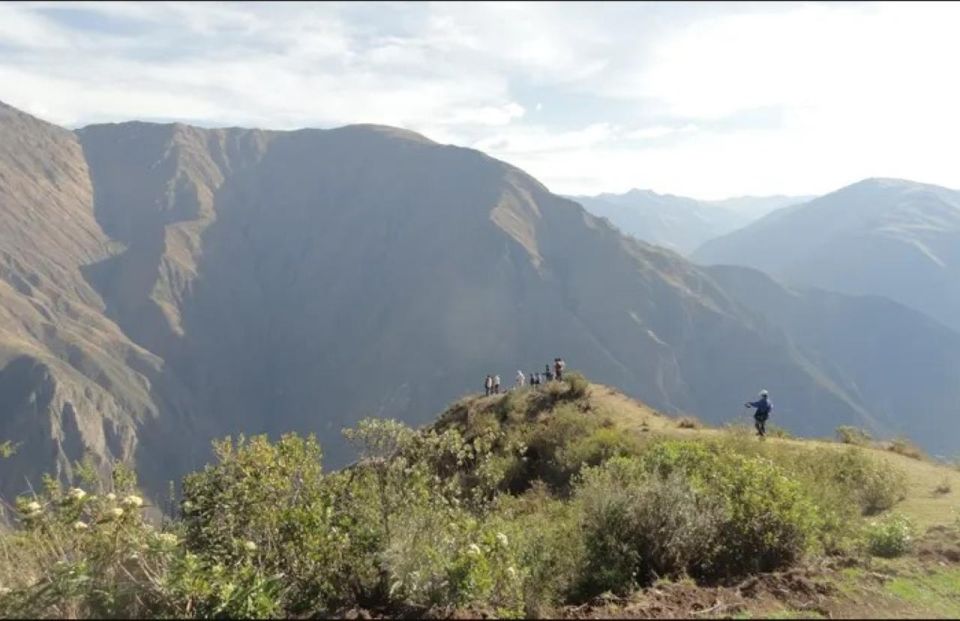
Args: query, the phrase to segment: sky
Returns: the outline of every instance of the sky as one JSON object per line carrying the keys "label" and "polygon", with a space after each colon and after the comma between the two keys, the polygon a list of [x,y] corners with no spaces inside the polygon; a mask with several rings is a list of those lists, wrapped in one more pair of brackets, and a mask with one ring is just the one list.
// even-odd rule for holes
{"label": "sky", "polygon": [[694,2],[492,3],[172,3],[0,2],[0,101],[66,127],[131,120],[178,121],[204,126],[253,126],[267,129],[328,128],[354,123],[380,123],[412,129],[436,141],[478,149],[526,170],[558,194],[592,194],[642,188],[705,199],[747,195],[822,194],[867,177],[897,177],[960,189],[960,3],[698,3]]}

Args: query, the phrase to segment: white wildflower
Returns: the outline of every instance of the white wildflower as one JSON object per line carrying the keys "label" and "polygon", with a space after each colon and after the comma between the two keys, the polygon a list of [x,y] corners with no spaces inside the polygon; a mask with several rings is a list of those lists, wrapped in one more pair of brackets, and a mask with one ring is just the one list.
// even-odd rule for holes
{"label": "white wildflower", "polygon": [[496,535],[496,538],[499,545],[505,548],[508,547],[509,543],[508,537],[502,532],[498,532]]}
{"label": "white wildflower", "polygon": [[192,512],[194,508],[194,504],[192,502],[188,500],[189,501],[184,501],[182,504],[182,510],[184,514],[188,514]]}
{"label": "white wildflower", "polygon": [[508,566],[506,572],[507,570],[507,573],[511,579],[516,579],[517,575],[517,570],[512,566]]}
{"label": "white wildflower", "polygon": [[111,492],[111,493],[106,494],[105,498],[109,501],[113,502],[114,501],[115,501],[117,497],[116,494]]}
{"label": "white wildflower", "polygon": [[467,549],[467,555],[472,557],[476,557],[480,556],[482,552],[480,547],[475,543],[469,545]]}
{"label": "white wildflower", "polygon": [[143,505],[143,501],[141,497],[134,495],[127,495],[121,502],[122,505],[132,508],[138,508]]}
{"label": "white wildflower", "polygon": [[250,552],[253,552],[257,550],[257,545],[255,542],[247,540],[244,544],[245,549]]}
{"label": "white wildflower", "polygon": [[178,539],[176,535],[172,533],[162,533],[157,536],[158,541],[163,545],[168,546],[176,546],[178,543]]}
{"label": "white wildflower", "polygon": [[25,504],[24,509],[25,513],[30,514],[34,514],[38,513],[42,511],[42,507],[39,502],[35,501],[31,501]]}
{"label": "white wildflower", "polygon": [[77,521],[73,523],[73,529],[77,531],[83,531],[88,529],[89,525],[86,523],[82,521]]}
{"label": "white wildflower", "polygon": [[78,501],[82,500],[88,495],[83,489],[77,488],[71,488],[68,492],[68,496],[71,500]]}
{"label": "white wildflower", "polygon": [[123,509],[119,507],[116,507],[111,509],[109,513],[110,513],[113,517],[118,518],[122,517],[124,513]]}

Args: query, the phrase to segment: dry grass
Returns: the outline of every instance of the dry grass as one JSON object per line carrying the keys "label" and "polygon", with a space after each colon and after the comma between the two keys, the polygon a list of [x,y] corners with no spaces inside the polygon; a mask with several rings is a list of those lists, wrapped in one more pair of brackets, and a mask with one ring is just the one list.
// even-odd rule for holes
{"label": "dry grass", "polygon": [[682,416],[677,422],[677,426],[682,429],[699,429],[703,427],[702,422],[697,418],[693,416]]}

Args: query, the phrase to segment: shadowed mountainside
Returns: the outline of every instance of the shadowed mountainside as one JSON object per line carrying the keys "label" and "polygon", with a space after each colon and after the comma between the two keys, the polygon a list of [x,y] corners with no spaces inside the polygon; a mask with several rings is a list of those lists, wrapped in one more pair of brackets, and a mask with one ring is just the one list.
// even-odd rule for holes
{"label": "shadowed mountainside", "polygon": [[867,179],[807,203],[779,210],[742,229],[703,245],[693,256],[694,261],[706,264],[733,264],[753,267],[785,280],[845,293],[880,295],[917,309],[955,329],[960,329],[960,192],[936,186],[895,179]]}

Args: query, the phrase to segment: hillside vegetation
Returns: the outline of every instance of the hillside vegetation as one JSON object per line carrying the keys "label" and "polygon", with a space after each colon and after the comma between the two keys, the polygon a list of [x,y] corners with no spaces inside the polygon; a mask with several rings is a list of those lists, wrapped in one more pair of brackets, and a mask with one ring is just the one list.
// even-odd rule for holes
{"label": "hillside vegetation", "polygon": [[180,501],[152,509],[165,516],[149,521],[132,471],[117,465],[108,484],[100,483],[92,465],[77,464],[72,488],[63,488],[51,477],[45,489],[5,507],[11,528],[0,536],[0,613],[4,616],[62,617],[481,616],[699,616],[912,614],[950,616],[957,612],[960,547],[955,523],[960,473],[899,452],[870,448],[864,438],[845,431],[844,442],[771,438],[761,442],[742,424],[711,430],[694,421],[666,417],[612,390],[571,373],[564,381],[488,397],[467,396],[453,404],[430,426],[416,431],[395,421],[368,419],[343,432],[363,457],[347,469],[324,472],[321,446],[313,439],[288,434],[274,443],[263,437],[224,439],[215,445],[216,461],[182,480]]}

